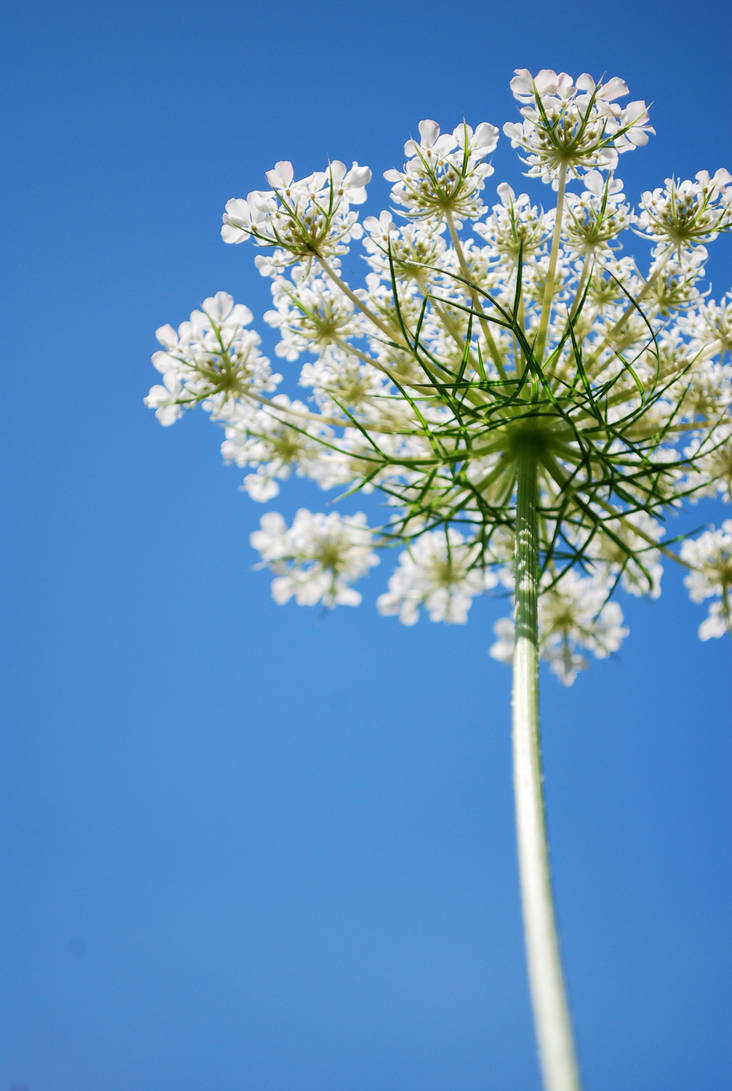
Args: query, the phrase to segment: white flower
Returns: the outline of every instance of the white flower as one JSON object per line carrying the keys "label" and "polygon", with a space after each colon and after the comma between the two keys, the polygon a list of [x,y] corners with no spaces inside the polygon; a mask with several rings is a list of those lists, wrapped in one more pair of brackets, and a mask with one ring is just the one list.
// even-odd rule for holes
{"label": "white flower", "polygon": [[384,211],[377,217],[367,217],[363,224],[365,231],[364,244],[365,256],[371,268],[387,281],[391,281],[393,268],[394,276],[400,280],[413,278],[422,286],[435,279],[435,272],[428,267],[440,265],[448,245],[442,236],[445,230],[445,224],[419,221],[400,226],[394,224],[391,213]]}
{"label": "white flower", "polygon": [[349,240],[362,236],[362,229],[356,213],[350,211],[350,204],[361,204],[366,198],[365,187],[371,176],[370,169],[354,163],[348,171],[342,162],[336,160],[325,170],[294,181],[292,164],[286,161],[279,162],[266,175],[272,191],[251,191],[246,199],[234,198],[227,202],[221,234],[226,243],[238,243],[251,236],[257,245],[274,249],[269,262],[258,266],[265,276],[294,264],[301,264],[307,272],[314,258],[330,258],[347,252]]}
{"label": "white flower", "polygon": [[[604,658],[617,651],[628,632],[622,625],[623,617],[620,605],[606,601],[610,587],[604,579],[579,576],[575,570],[570,570],[555,584],[551,585],[552,575],[547,572],[543,580],[544,590],[538,601],[539,643],[539,655],[549,663],[550,668],[565,685],[571,685],[580,670],[588,666],[584,651],[592,652],[597,658]],[[511,663],[514,647],[514,626],[511,618],[503,618],[494,626],[498,639],[490,649],[490,654],[501,661]]]}
{"label": "white flower", "polygon": [[415,219],[439,220],[449,213],[459,222],[466,218],[475,219],[480,215],[483,207],[478,196],[488,176],[493,173],[493,166],[484,162],[485,156],[494,150],[498,137],[498,128],[486,122],[479,124],[475,130],[465,123],[456,127],[451,134],[440,134],[440,126],[430,119],[419,122],[420,142],[407,140],[404,150],[407,160],[402,171],[391,169],[385,172],[384,177],[393,183],[392,199],[401,206],[405,215]]}
{"label": "white flower", "polygon": [[264,320],[271,326],[280,329],[281,339],[275,349],[276,354],[290,361],[296,360],[304,351],[321,352],[333,345],[359,337],[362,324],[358,316],[354,316],[354,305],[350,300],[321,278],[312,279],[300,285],[296,285],[279,276],[272,284],[272,292],[275,309],[265,313]]}
{"label": "white flower", "polygon": [[230,421],[226,428],[226,438],[221,447],[223,458],[242,468],[252,466],[257,469],[245,477],[242,486],[251,498],[261,502],[272,498],[279,493],[278,480],[289,479],[294,469],[298,476],[310,476],[315,472],[319,460],[323,458],[323,447],[321,441],[330,436],[330,430],[315,419],[304,403],[290,400],[286,395],[279,394],[272,401],[270,406],[254,411],[245,411]]}
{"label": "white flower", "polygon": [[505,182],[496,187],[501,202],[494,206],[486,220],[475,224],[474,230],[494,247],[498,254],[515,262],[521,252],[524,261],[543,248],[552,231],[554,214],[541,212],[532,204],[527,193],[516,196],[512,188]]}
{"label": "white flower", "polygon": [[651,274],[646,287],[644,308],[647,314],[652,306],[654,312],[662,315],[673,314],[680,317],[681,313],[702,301],[698,283],[705,273],[704,264],[708,256],[705,247],[700,246],[693,249],[679,250],[674,253],[666,252],[655,261],[651,268]]}
{"label": "white flower", "polygon": [[618,579],[624,590],[635,596],[649,596],[654,599],[660,596],[663,569],[660,560],[660,552],[652,544],[662,539],[663,529],[646,511],[639,511],[606,526],[609,533],[596,534],[589,546],[588,553],[594,561],[599,561],[608,567],[602,580],[607,590],[612,586],[612,582]]}
{"label": "white flower", "polygon": [[360,513],[345,517],[335,513],[326,515],[299,509],[291,527],[287,528],[283,516],[273,512],[265,514],[260,521],[260,530],[252,533],[251,544],[261,555],[263,565],[268,565],[276,575],[272,585],[272,596],[278,604],[285,604],[292,596],[299,605],[314,605],[320,601],[331,607],[337,604],[358,605],[362,596],[349,585],[380,561],[372,549],[371,533],[366,524],[366,516]]}
{"label": "white flower", "polygon": [[232,400],[244,395],[256,395],[275,390],[282,377],[271,372],[268,359],[259,353],[260,337],[256,332],[245,328],[252,320],[252,312],[242,304],[236,304],[228,293],[220,292],[202,302],[201,310],[193,310],[189,320],[180,325],[177,332],[168,324],[157,330],[156,337],[165,350],[154,353],[152,363],[163,375],[163,385],[153,386],[145,400],[147,407],[155,409],[158,420],[166,427],[179,418],[183,410],[201,403],[215,416],[225,415]]}
{"label": "white flower", "polygon": [[629,205],[623,203],[623,182],[610,176],[604,179],[598,170],[590,170],[583,179],[586,189],[580,196],[572,194],[567,197],[567,218],[564,224],[564,234],[571,247],[584,256],[602,258],[610,256],[612,252],[610,244],[620,233],[628,228],[631,222]]}
{"label": "white flower", "polygon": [[458,531],[451,528],[447,532],[433,531],[424,533],[399,558],[398,566],[389,581],[389,590],[377,599],[377,607],[382,614],[399,614],[399,621],[408,626],[416,623],[420,606],[424,604],[432,621],[446,621],[452,623],[465,623],[473,598],[498,582],[498,578],[494,572],[483,568],[479,544],[466,542]]}
{"label": "white flower", "polygon": [[183,409],[178,400],[183,385],[179,377],[170,370],[164,376],[164,385],[157,384],[153,385],[144,400],[144,404],[149,408],[155,409],[155,413],[158,420],[164,427],[172,424],[182,415]]}
{"label": "white flower", "polygon": [[628,94],[626,83],[616,77],[598,85],[587,73],[578,77],[575,83],[569,75],[543,69],[533,78],[528,69],[517,69],[511,87],[515,98],[522,103],[523,123],[508,123],[503,127],[513,146],[523,150],[522,160],[529,166],[528,176],[541,177],[556,188],[560,169],[567,168],[573,176],[592,169],[615,170],[619,153],[647,143],[647,133],[653,133],[644,102],[633,102],[623,109],[613,101]]}
{"label": "white flower", "polygon": [[699,301],[695,311],[680,318],[678,323],[680,330],[691,338],[691,348],[696,352],[702,352],[704,356],[728,353],[732,355],[732,292],[726,292],[719,304],[713,301]]}
{"label": "white flower", "polygon": [[[363,411],[370,410],[377,420],[385,421],[384,399],[389,393],[390,389],[384,376],[375,369],[364,364],[356,357],[344,352],[329,351],[314,362],[305,364],[300,375],[300,385],[312,388],[319,406],[332,411],[335,405],[351,411]],[[343,425],[348,423],[344,416]]]}
{"label": "white flower", "polygon": [[[540,599],[541,651],[565,682],[571,681],[588,656],[612,653],[624,636],[620,608],[606,600],[617,591],[659,596],[662,557],[671,556],[678,534],[664,520],[697,497],[732,497],[732,297],[711,302],[704,280],[707,248],[732,222],[732,177],[723,169],[645,193],[637,216],[631,213],[615,170],[620,153],[645,143],[651,130],[644,103],[618,104],[628,94],[624,81],[521,69],[511,83],[523,117],[504,129],[534,175],[562,190],[546,212],[535,198],[501,182],[496,205],[486,211],[482,195],[498,130],[487,123],[442,132],[434,120],[421,121],[418,138],[406,142],[404,169],[386,172],[397,208],[357,220],[371,171],[338,161],[302,179],[284,159],[267,173],[268,188],[228,202],[222,233],[227,243],[253,238],[259,272],[272,278],[272,302],[264,320],[277,331],[275,352],[289,362],[290,397],[282,393],[251,327],[251,313],[225,293],[214,294],[177,329],[163,325],[153,362],[162,375],[145,400],[166,426],[199,403],[224,427],[223,457],[243,469],[243,489],[257,502],[269,501],[288,478],[299,476],[328,491],[381,493],[385,521],[373,542],[365,528],[304,513],[289,529],[273,514],[258,533],[275,566],[273,592],[279,601],[357,601],[348,574],[386,545],[405,545],[377,608],[413,625],[423,606],[430,619],[462,624],[474,598],[499,581],[512,586],[510,561],[517,515],[519,467],[528,452],[536,471],[539,565],[545,573]],[[644,234],[655,246],[649,263],[615,256],[630,230]],[[716,635],[727,619],[727,585],[719,580],[702,636]],[[366,278],[349,286],[344,253],[361,238]],[[511,657],[512,622],[499,622],[495,655]],[[564,181],[580,180],[579,193],[566,192]]]}
{"label": "white flower", "polygon": [[719,233],[732,227],[732,178],[726,170],[720,168],[711,179],[707,171],[698,172],[694,180],[679,181],[673,178],[667,178],[665,187],[644,192],[641,197],[641,211],[636,218],[638,233],[656,243],[653,255],[660,255],[670,251],[683,252],[713,241]]}
{"label": "white flower", "polygon": [[722,636],[726,632],[732,632],[732,520],[725,520],[721,528],[704,532],[696,539],[689,539],[682,544],[681,557],[693,569],[684,580],[693,602],[700,602],[712,597],[708,616],[699,629],[699,637],[703,640]]}
{"label": "white flower", "polygon": [[687,479],[688,487],[694,490],[692,499],[710,496],[720,495],[728,500],[732,499],[732,422],[729,415],[730,393],[729,383],[730,369],[724,368],[722,374],[723,390],[714,411],[719,420],[714,426],[701,433],[694,441],[685,448],[685,454],[690,463]]}

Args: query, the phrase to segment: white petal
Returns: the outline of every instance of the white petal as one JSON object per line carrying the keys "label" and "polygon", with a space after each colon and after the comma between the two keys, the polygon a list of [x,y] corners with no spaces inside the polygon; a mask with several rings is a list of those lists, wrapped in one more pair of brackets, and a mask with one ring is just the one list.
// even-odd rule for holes
{"label": "white petal", "polygon": [[439,135],[440,131],[440,127],[434,120],[427,119],[420,121],[418,127],[420,134],[422,145],[426,147],[431,147]]}

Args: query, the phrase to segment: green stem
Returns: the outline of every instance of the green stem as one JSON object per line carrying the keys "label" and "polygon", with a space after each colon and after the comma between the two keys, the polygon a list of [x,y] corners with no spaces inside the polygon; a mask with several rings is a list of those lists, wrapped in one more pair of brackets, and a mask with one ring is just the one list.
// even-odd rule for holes
{"label": "green stem", "polygon": [[[506,379],[507,375],[498,349],[496,345],[474,288],[470,286],[472,309],[477,314],[488,348],[500,377]],[[470,285],[470,274],[452,213],[449,210],[446,214],[446,219],[463,279]]]}
{"label": "green stem", "polygon": [[515,632],[513,710],[514,787],[521,894],[529,981],[541,1067],[546,1091],[579,1091],[580,1085],[560,959],[552,896],[543,800],[538,701],[538,627],[537,610],[538,588],[537,465],[534,454],[528,453],[520,459],[518,468],[515,561]]}
{"label": "green stem", "polygon": [[543,361],[543,356],[554,294],[554,288],[564,205],[567,169],[566,164],[562,164],[559,173],[558,189],[554,228],[547,279],[544,288],[542,309],[535,351],[535,358],[540,365]]}
{"label": "green stem", "polygon": [[[667,251],[659,260],[657,265],[641,289],[628,305],[620,319],[618,319],[611,329],[605,336],[599,346],[593,350],[593,354],[589,359],[590,366],[597,362],[602,352],[612,341],[622,328],[629,316],[636,312],[642,313],[638,305],[656,282],[671,253]],[[626,346],[621,343],[615,346],[615,351],[622,351]]]}
{"label": "green stem", "polygon": [[392,329],[381,320],[379,316],[369,309],[363,302],[340,277],[324,258],[317,254],[316,259],[325,273],[354,305],[361,312],[386,336],[388,340],[399,345],[403,342],[403,338],[398,331]]}

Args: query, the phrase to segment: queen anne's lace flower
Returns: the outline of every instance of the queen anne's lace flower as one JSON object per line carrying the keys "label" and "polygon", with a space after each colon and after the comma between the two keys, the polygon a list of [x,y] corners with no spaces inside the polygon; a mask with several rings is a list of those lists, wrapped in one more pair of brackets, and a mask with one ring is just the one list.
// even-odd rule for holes
{"label": "queen anne's lace flower", "polygon": [[[177,330],[162,326],[154,362],[164,379],[145,399],[164,425],[198,402],[224,427],[223,457],[246,471],[242,487],[256,501],[268,500],[294,474],[342,495],[383,496],[372,528],[364,516],[298,510],[290,526],[274,511],[264,515],[250,542],[273,573],[272,594],[277,603],[357,605],[362,597],[352,585],[378,563],[377,551],[403,545],[377,609],[411,626],[424,610],[432,620],[464,624],[476,596],[513,594],[514,614],[497,622],[493,657],[514,662],[515,781],[521,862],[532,978],[542,1050],[547,1087],[578,1085],[562,1005],[544,855],[538,736],[538,657],[568,686],[591,655],[603,659],[617,652],[627,632],[616,592],[659,597],[663,559],[681,560],[693,601],[711,603],[699,633],[703,640],[732,630],[732,519],[688,542],[666,520],[698,497],[732,496],[732,302],[713,302],[703,282],[708,245],[732,225],[732,177],[725,169],[647,192],[633,212],[614,173],[621,153],[646,143],[652,130],[644,101],[617,105],[629,92],[623,80],[520,69],[510,83],[523,119],[503,128],[533,177],[551,183],[557,199],[546,212],[530,195],[499,184],[499,203],[487,212],[482,196],[499,130],[487,123],[442,133],[434,120],[419,122],[419,139],[406,142],[404,169],[386,171],[394,208],[360,222],[354,207],[365,201],[369,168],[333,161],[327,169],[296,180],[291,163],[282,160],[266,175],[270,188],[228,201],[221,234],[231,244],[249,237],[260,250],[254,264],[272,283],[273,305],[264,318],[278,333],[277,354],[288,362],[290,385],[305,391],[302,402],[281,393],[249,325],[252,313],[222,292],[210,298]],[[341,260],[354,240],[362,239],[367,271],[363,285],[351,288]],[[619,253],[630,229],[654,244],[649,267]]]}
{"label": "queen anne's lace flower", "polygon": [[370,216],[364,220],[363,225],[366,233],[364,239],[365,256],[371,268],[386,280],[391,281],[393,273],[399,280],[406,278],[414,279],[423,287],[435,278],[433,267],[440,264],[448,246],[441,234],[445,231],[445,223],[439,224],[417,222],[399,226],[394,223],[391,213],[383,211],[378,218]]}
{"label": "queen anne's lace flower", "polygon": [[360,513],[350,516],[314,514],[301,508],[296,514],[293,524],[288,528],[280,513],[270,512],[262,517],[259,531],[252,532],[251,543],[275,574],[271,589],[275,601],[282,604],[294,596],[299,605],[314,605],[321,601],[327,606],[339,604],[356,606],[361,602],[361,594],[351,587],[350,583],[365,575],[371,567],[379,563],[379,559],[373,551],[371,535],[366,524],[366,516]]}
{"label": "queen anne's lace flower", "polygon": [[348,252],[348,240],[362,237],[362,229],[356,212],[350,211],[350,205],[363,203],[366,198],[366,186],[371,176],[370,169],[354,163],[348,172],[341,161],[333,161],[326,170],[296,181],[291,162],[281,161],[267,175],[271,191],[251,191],[246,199],[234,198],[227,203],[221,232],[224,242],[237,243],[251,236],[257,245],[276,248],[270,259],[271,266],[277,270],[303,261],[308,268],[314,257],[328,258]]}
{"label": "queen anne's lace flower", "polygon": [[569,195],[567,199],[567,216],[564,226],[564,232],[569,245],[584,257],[605,258],[612,254],[612,241],[628,228],[631,222],[629,206],[623,202],[623,181],[611,177],[603,178],[599,171],[591,170],[583,179],[586,189],[580,196]]}
{"label": "queen anne's lace flower", "polygon": [[613,585],[609,582],[619,580],[625,591],[635,596],[649,596],[655,599],[661,595],[662,566],[660,562],[661,552],[652,544],[661,541],[663,528],[644,511],[640,511],[619,521],[612,538],[607,535],[598,538],[590,544],[589,553],[595,561],[607,566],[605,576],[607,589]]}
{"label": "queen anne's lace flower", "polygon": [[193,310],[189,320],[180,325],[177,332],[169,325],[159,328],[155,335],[164,349],[153,354],[152,363],[163,376],[164,385],[154,385],[145,400],[147,406],[155,409],[158,420],[164,425],[169,425],[179,418],[183,410],[204,402],[214,415],[220,415],[227,404],[240,397],[246,397],[274,390],[282,377],[271,372],[268,360],[257,351],[262,340],[256,332],[245,328],[252,321],[252,313],[245,305],[234,303],[232,297],[223,291],[201,303],[201,310]]}
{"label": "queen anne's lace flower", "polygon": [[265,313],[264,320],[271,326],[280,329],[281,339],[275,347],[276,354],[290,361],[295,361],[304,351],[324,351],[334,345],[342,344],[360,335],[361,323],[350,300],[321,278],[313,279],[299,285],[294,285],[284,278],[280,277],[273,281],[272,292],[275,309]]}
{"label": "queen anne's lace flower", "polygon": [[705,272],[704,263],[707,257],[706,248],[700,247],[694,250],[681,252],[670,256],[666,254],[657,259],[651,269],[651,274],[645,288],[645,297],[659,315],[679,315],[702,300],[698,285]]}
{"label": "queen anne's lace flower", "polygon": [[628,88],[624,81],[615,77],[599,85],[587,74],[580,75],[575,82],[565,73],[542,70],[533,78],[528,69],[518,69],[511,85],[514,96],[522,105],[523,124],[506,123],[503,130],[513,147],[522,148],[524,161],[529,167],[528,175],[551,183],[556,187],[560,171],[564,168],[574,175],[596,168],[614,171],[620,153],[645,144],[652,130],[644,101],[632,102],[622,109],[614,100],[628,95]]}
{"label": "queen anne's lace flower", "polygon": [[700,300],[694,312],[680,317],[678,323],[679,330],[690,338],[691,350],[708,356],[732,354],[732,292],[727,292],[718,304],[712,300]]}
{"label": "queen anne's lace flower", "polygon": [[[551,574],[547,573],[543,581],[546,589],[539,599],[539,631],[540,655],[549,662],[550,668],[566,686],[573,683],[579,670],[587,666],[585,652],[590,652],[597,658],[605,658],[617,651],[628,631],[622,626],[623,617],[621,608],[616,602],[606,602],[610,588],[605,580],[582,577],[572,570],[566,573],[557,583],[553,583]],[[514,625],[511,618],[503,618],[495,626],[497,640],[490,650],[493,657],[505,662],[511,662],[514,648]]]}
{"label": "queen anne's lace flower", "polygon": [[385,402],[390,392],[388,380],[376,370],[366,365],[356,356],[330,351],[314,362],[304,364],[300,376],[300,385],[312,388],[318,404],[324,408],[336,406],[344,407],[350,411],[370,411],[378,418],[385,419]]}
{"label": "queen anne's lace flower", "polygon": [[695,181],[667,178],[665,187],[642,193],[641,211],[636,220],[640,234],[656,243],[654,256],[676,251],[678,255],[715,240],[720,232],[732,226],[732,177],[726,169],[719,169],[712,178],[707,171],[697,172]]}
{"label": "queen anne's lace flower", "polygon": [[[278,481],[289,478],[294,469],[299,476],[312,476],[316,471],[317,464],[324,456],[323,442],[330,434],[330,430],[316,419],[312,421],[312,415],[304,403],[290,400],[285,394],[278,394],[267,407],[253,412],[247,408],[241,415],[226,422],[226,438],[221,448],[224,459],[242,468],[252,466],[257,469],[245,477],[242,486],[254,500],[261,502],[271,499],[279,493]],[[299,419],[301,427],[292,427]]]}
{"label": "queen anne's lace flower", "polygon": [[[694,442],[685,447],[685,453],[689,461],[690,468],[686,476],[687,483],[695,498],[721,496],[727,500],[732,500],[732,422],[729,411],[730,397],[729,388],[726,384],[719,406],[713,411],[717,423],[711,429],[702,431],[694,437]],[[727,376],[731,375],[729,369],[725,369]]]}
{"label": "queen anne's lace flower", "polygon": [[[252,540],[273,569],[276,601],[354,603],[360,598],[350,584],[375,563],[374,548],[404,545],[377,608],[413,625],[423,608],[432,620],[465,622],[472,599],[495,588],[512,590],[520,469],[530,463],[537,495],[536,543],[542,579],[538,622],[540,651],[567,684],[591,653],[601,657],[616,651],[625,632],[615,592],[658,597],[663,560],[674,557],[680,535],[664,522],[690,500],[732,496],[732,302],[728,294],[715,303],[704,283],[707,248],[732,222],[730,175],[724,169],[644,194],[639,211],[632,211],[614,170],[620,153],[645,143],[651,130],[644,102],[617,105],[628,92],[622,80],[523,70],[511,82],[524,118],[504,130],[530,170],[558,190],[553,209],[501,182],[493,209],[482,205],[498,130],[486,123],[442,132],[434,120],[419,123],[419,139],[406,142],[404,169],[387,172],[395,208],[358,221],[370,169],[337,161],[301,180],[284,160],[266,175],[270,188],[228,202],[221,234],[228,243],[253,239],[258,270],[272,280],[272,307],[266,314],[293,393],[299,383],[302,401],[281,392],[250,326],[251,312],[223,292],[211,297],[176,330],[162,326],[153,362],[163,376],[145,400],[165,425],[199,402],[224,427],[223,458],[246,471],[242,488],[260,503],[276,495],[283,480],[299,475],[326,490],[383,494],[377,525],[370,531],[363,516],[317,515],[301,509],[289,529],[279,515],[268,514]],[[728,526],[682,548],[693,596],[713,599],[702,636],[719,635],[729,619]],[[339,259],[360,237],[368,273],[359,287],[348,285]],[[650,262],[642,267],[620,249],[631,228],[655,244]],[[513,623],[503,620],[493,652],[501,659],[513,653]]]}
{"label": "queen anne's lace flower", "polygon": [[493,167],[483,159],[495,149],[498,137],[498,128],[486,122],[480,123],[474,131],[466,122],[456,127],[451,134],[441,134],[439,125],[430,119],[419,122],[420,141],[408,140],[403,148],[407,159],[402,172],[391,168],[383,176],[393,183],[392,198],[410,218],[430,221],[443,219],[448,213],[458,222],[479,217],[483,209],[479,196],[486,178],[493,173]]}
{"label": "queen anne's lace flower", "polygon": [[516,196],[514,190],[506,183],[502,183],[496,188],[501,202],[494,206],[486,220],[476,223],[474,230],[502,256],[514,263],[520,258],[528,259],[542,248],[550,235],[553,224],[553,214],[541,212],[533,205],[527,193]]}
{"label": "queen anne's lace flower", "polygon": [[431,620],[465,624],[473,598],[497,583],[497,574],[485,570],[480,562],[479,550],[473,543],[466,543],[459,531],[449,529],[447,533],[435,531],[425,533],[400,556],[398,565],[389,582],[389,590],[377,599],[377,607],[382,614],[398,614],[402,624],[413,625],[418,619],[419,607],[424,605]]}
{"label": "queen anne's lace flower", "polygon": [[699,637],[703,640],[722,636],[726,632],[732,632],[732,520],[725,520],[720,529],[707,531],[694,540],[688,540],[683,543],[681,553],[683,560],[693,569],[685,579],[692,601],[699,602],[712,598],[707,618],[699,627]]}

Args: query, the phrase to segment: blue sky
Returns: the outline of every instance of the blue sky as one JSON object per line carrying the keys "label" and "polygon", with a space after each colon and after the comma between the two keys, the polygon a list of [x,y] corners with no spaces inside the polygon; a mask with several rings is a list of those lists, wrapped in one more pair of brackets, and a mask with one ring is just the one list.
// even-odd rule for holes
{"label": "blue sky", "polygon": [[[378,568],[367,582],[363,607],[332,612],[275,606],[247,539],[263,511],[237,490],[238,472],[222,467],[216,432],[201,415],[163,431],[144,407],[156,326],[181,322],[205,296],[225,288],[260,315],[270,302],[249,248],[223,246],[218,230],[225,200],[262,186],[264,171],[284,157],[303,175],[333,158],[370,164],[376,177],[397,163],[419,119],[502,123],[516,116],[507,84],[516,66],[623,76],[635,98],[650,100],[657,137],[621,163],[628,193],[730,163],[727,31],[721,4],[634,4],[633,17],[580,3],[449,9],[435,3],[359,6],[138,4],[121,7],[39,5],[11,12],[4,80],[9,101],[4,238],[10,257],[6,302],[7,615],[1,772],[3,989],[0,1004],[0,1091],[534,1091],[539,1085],[523,959],[511,800],[509,671],[488,657],[496,604],[478,603],[467,626],[401,628],[372,605],[387,579]],[[546,677],[542,697],[546,786],[558,912],[579,1052],[588,1091],[718,1091],[732,1080],[725,1030],[729,1021],[729,642],[696,640],[703,611],[689,603],[678,572],[668,570],[659,603],[622,602],[632,633],[616,658],[593,666],[569,691]],[[519,165],[504,139],[494,157],[496,176],[521,185]],[[721,245],[710,267],[716,296],[730,283],[730,246]],[[273,507],[316,506],[318,497],[296,482]]]}

